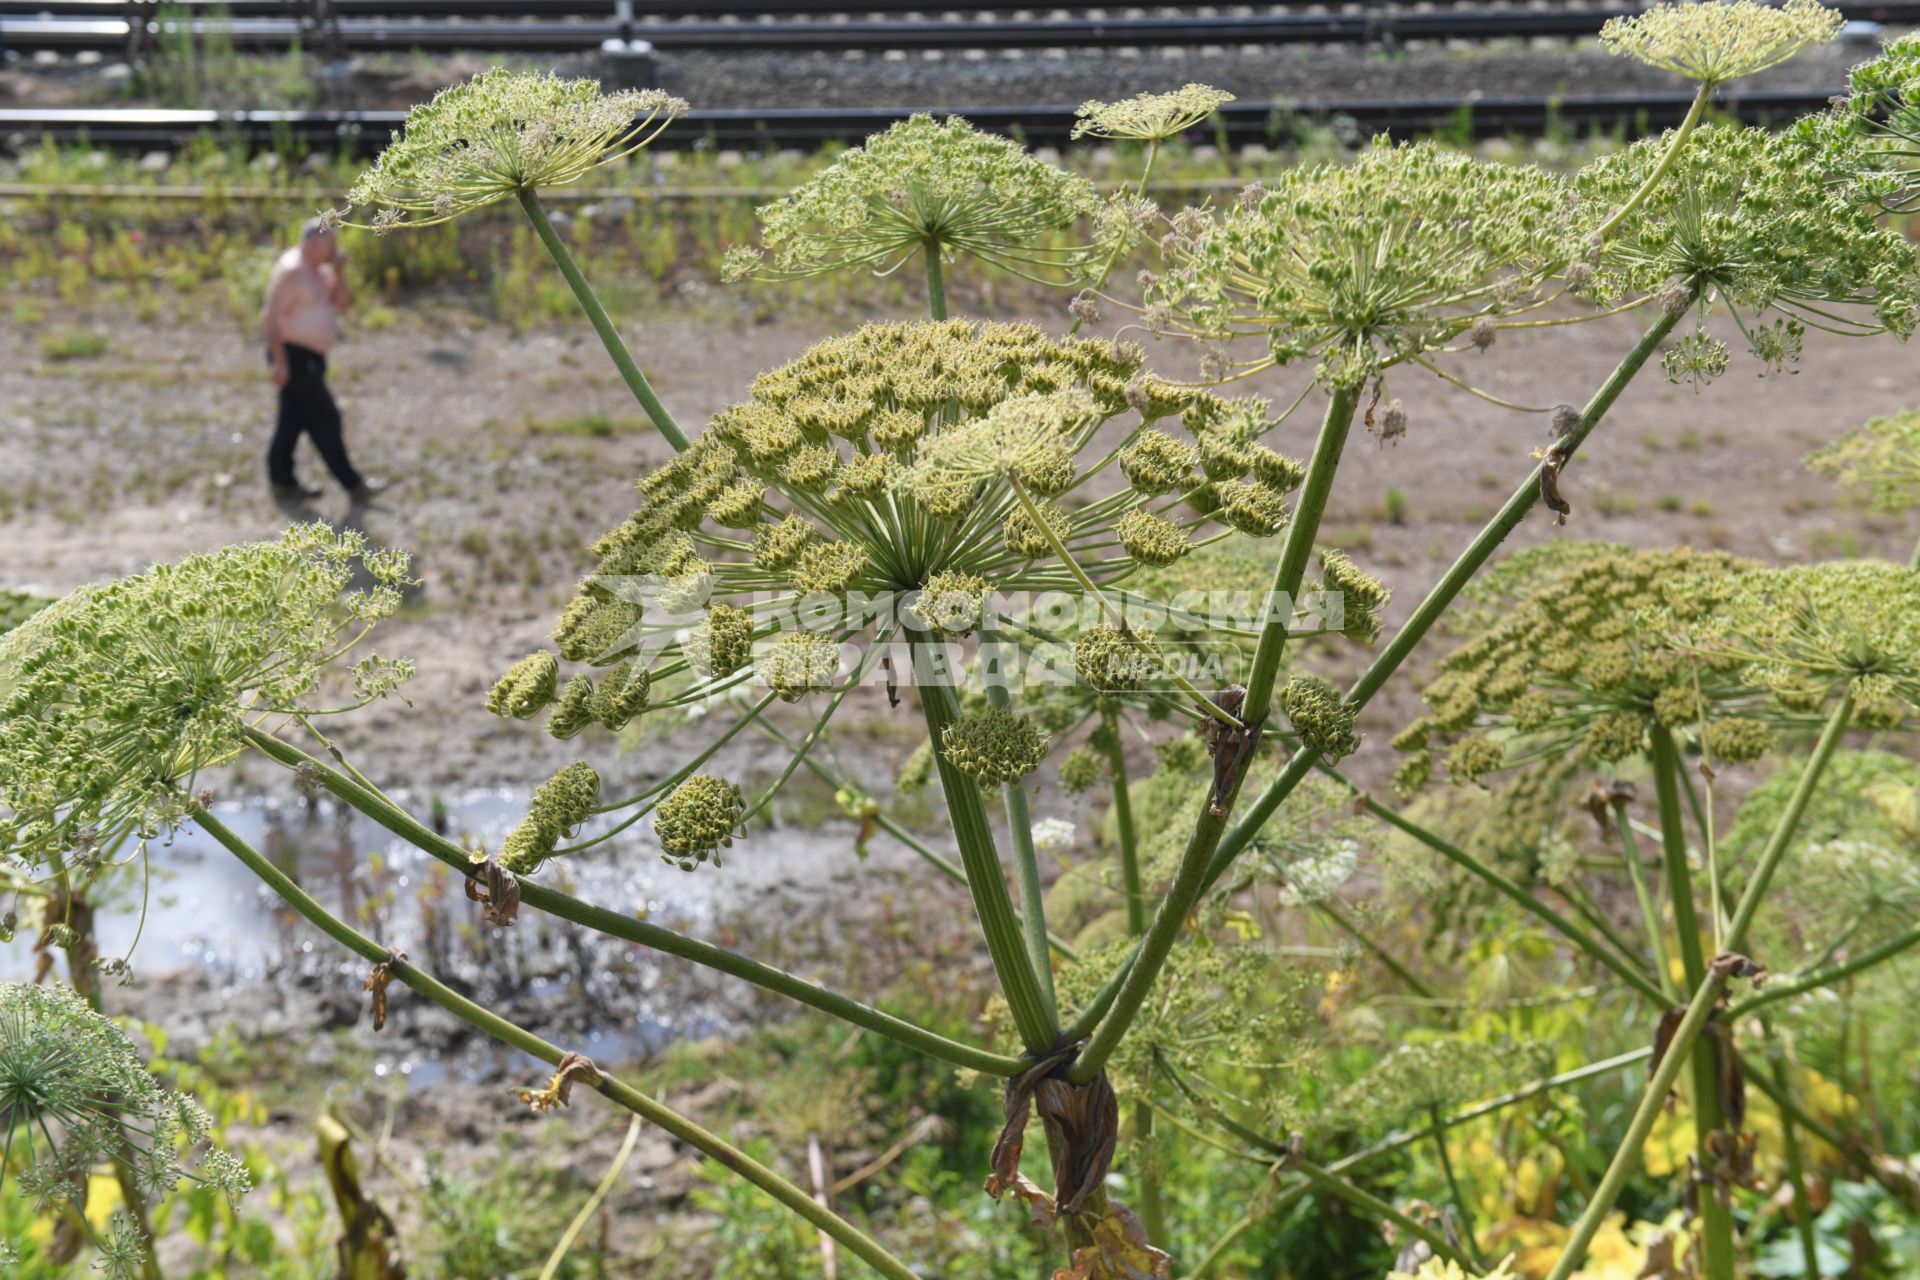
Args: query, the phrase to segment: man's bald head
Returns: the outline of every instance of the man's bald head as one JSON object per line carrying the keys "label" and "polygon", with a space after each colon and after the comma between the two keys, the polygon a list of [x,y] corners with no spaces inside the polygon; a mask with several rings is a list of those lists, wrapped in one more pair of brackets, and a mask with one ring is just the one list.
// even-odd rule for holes
{"label": "man's bald head", "polygon": [[337,250],[337,236],[334,226],[325,219],[317,217],[309,219],[302,225],[300,235],[300,248],[303,258],[311,264],[319,264],[332,260]]}

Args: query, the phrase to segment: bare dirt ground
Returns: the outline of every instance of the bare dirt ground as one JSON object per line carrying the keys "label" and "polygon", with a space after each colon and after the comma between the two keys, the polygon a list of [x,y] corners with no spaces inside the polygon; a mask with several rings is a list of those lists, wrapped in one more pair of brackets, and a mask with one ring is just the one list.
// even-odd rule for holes
{"label": "bare dirt ground", "polygon": [[[0,487],[13,501],[0,529],[0,584],[56,592],[233,541],[271,537],[295,518],[355,519],[377,541],[412,549],[425,585],[418,603],[382,629],[381,649],[418,661],[411,709],[392,701],[348,719],[339,735],[362,764],[417,790],[531,782],[579,751],[484,712],[484,693],[504,666],[542,643],[577,575],[591,564],[585,546],[632,510],[631,481],[664,455],[587,329],[515,335],[465,319],[455,302],[422,303],[388,331],[352,335],[337,352],[334,380],[361,468],[396,482],[375,508],[352,514],[336,489],[308,510],[284,509],[269,499],[261,469],[273,397],[253,341],[224,324],[104,322],[110,345],[94,358],[48,362],[32,332],[14,326],[0,338]],[[1515,546],[1577,536],[1645,546],[1695,544],[1778,561],[1870,552],[1904,559],[1919,529],[1836,507],[1834,489],[1800,465],[1806,452],[1866,418],[1920,402],[1920,364],[1894,339],[1844,342],[1812,334],[1799,373],[1761,378],[1744,358],[1703,394],[1668,384],[1653,365],[1630,388],[1566,476],[1574,513],[1565,528],[1538,511],[1512,539]],[[1327,534],[1395,588],[1394,615],[1403,615],[1531,466],[1530,452],[1545,442],[1546,417],[1498,410],[1426,376],[1397,378],[1387,391],[1406,400],[1413,427],[1397,448],[1356,441],[1338,485]],[[755,324],[723,305],[695,323],[629,316],[624,330],[677,417],[694,426],[745,392],[754,375],[795,355],[838,323],[823,317]],[[1624,316],[1502,341],[1460,367],[1489,392],[1540,407],[1585,400],[1633,339],[1637,320]],[[1404,674],[1368,715],[1370,772],[1390,757],[1383,735],[1410,717],[1413,680]],[[1311,405],[1278,431],[1275,446],[1304,456],[1312,428]],[[1300,375],[1283,370],[1246,386],[1288,403]],[[1172,372],[1187,366],[1191,352],[1170,340],[1151,347],[1151,360]],[[572,434],[566,423],[603,414],[614,435]],[[303,444],[303,479],[324,484],[325,470]],[[1404,525],[1389,519],[1388,490],[1405,495]],[[647,751],[623,767],[646,771]]]}

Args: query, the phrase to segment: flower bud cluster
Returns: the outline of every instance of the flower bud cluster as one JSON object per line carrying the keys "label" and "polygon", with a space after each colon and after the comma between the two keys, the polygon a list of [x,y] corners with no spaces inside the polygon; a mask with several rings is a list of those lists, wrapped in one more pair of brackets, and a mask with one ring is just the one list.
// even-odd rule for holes
{"label": "flower bud cluster", "polygon": [[1001,708],[991,707],[981,712],[964,715],[944,730],[942,752],[951,764],[981,783],[1015,783],[1038,768],[1046,754],[1050,736],[1029,718]]}
{"label": "flower bud cluster", "polygon": [[527,816],[504,837],[498,861],[502,867],[516,875],[527,875],[553,854],[560,841],[594,814],[598,802],[599,776],[585,761],[568,764],[534,791]]}
{"label": "flower bud cluster", "polygon": [[1221,106],[1234,100],[1234,95],[1201,84],[1190,83],[1177,90],[1161,94],[1145,93],[1114,103],[1089,101],[1076,110],[1077,121],[1071,134],[1074,139],[1085,137],[1162,141],[1178,136],[1209,118]]}
{"label": "flower bud cluster", "polygon": [[1753,0],[1707,0],[1703,3],[1659,3],[1631,16],[1610,18],[1602,27],[1600,43],[1610,51],[1709,85],[1718,85],[1778,66],[1806,48],[1833,43],[1846,23],[1841,12],[1812,0],[1789,0],[1779,5],[1757,3]]}
{"label": "flower bud cluster", "polygon": [[654,815],[655,830],[665,860],[689,872],[706,861],[720,866],[719,850],[729,848],[745,814],[745,800],[738,786],[711,775],[693,775],[661,801]]}
{"label": "flower bud cluster", "polygon": [[1488,583],[1490,609],[1471,608],[1461,616],[1480,633],[1441,662],[1439,675],[1423,690],[1430,711],[1395,737],[1394,747],[1411,755],[1398,780],[1404,790],[1421,785],[1432,769],[1433,749],[1446,745],[1448,774],[1469,781],[1529,759],[1558,756],[1615,764],[1642,752],[1655,725],[1683,736],[1704,732],[1716,759],[1753,761],[1772,745],[1772,728],[1786,714],[1741,656],[1709,648],[1703,641],[1729,618],[1752,616],[1742,586],[1758,568],[1728,555],[1688,550],[1626,552],[1608,546],[1564,545],[1523,557]]}
{"label": "flower bud cluster", "polygon": [[1145,290],[1148,309],[1162,308],[1169,328],[1204,338],[1264,336],[1278,365],[1314,360],[1318,379],[1329,386],[1358,387],[1392,364],[1442,345],[1483,318],[1491,321],[1532,304],[1538,275],[1562,257],[1566,228],[1560,184],[1533,167],[1481,162],[1434,145],[1376,142],[1352,163],[1291,170],[1275,177],[1259,202],[1181,214],[1161,242],[1168,267]]}

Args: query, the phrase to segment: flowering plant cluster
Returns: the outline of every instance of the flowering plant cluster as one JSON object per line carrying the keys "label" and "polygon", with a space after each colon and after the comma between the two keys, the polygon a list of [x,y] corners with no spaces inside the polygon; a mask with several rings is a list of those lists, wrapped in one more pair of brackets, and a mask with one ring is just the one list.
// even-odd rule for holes
{"label": "flowering plant cluster", "polygon": [[[1610,1231],[1646,1276],[1682,1274],[1677,1236],[1623,1233],[1614,1215],[1685,1073],[1687,1182],[1669,1201],[1691,1275],[1733,1280],[1744,1244],[1735,1209],[1761,1204],[1745,1056],[1768,1049],[1783,1132],[1800,1123],[1773,1012],[1814,1036],[1825,1011],[1785,1003],[1857,979],[1920,944],[1920,893],[1888,847],[1824,823],[1815,798],[1857,729],[1899,740],[1920,718],[1920,576],[1869,560],[1777,568],[1716,552],[1551,541],[1489,566],[1540,506],[1566,521],[1577,453],[1647,365],[1704,386],[1729,364],[1710,323],[1723,313],[1769,371],[1801,359],[1808,334],[1907,339],[1920,315],[1914,248],[1881,215],[1912,203],[1911,42],[1855,73],[1850,99],[1780,135],[1702,121],[1713,90],[1836,37],[1840,15],[1810,0],[1655,5],[1607,24],[1604,46],[1699,83],[1684,122],[1567,175],[1381,138],[1347,162],[1278,171],[1225,204],[1163,212],[1147,180],[1159,148],[1229,100],[1204,85],[1082,107],[1078,135],[1144,142],[1140,181],[1103,203],[1084,179],[958,120],[907,119],[760,210],[763,245],[728,255],[729,278],[924,268],[928,319],[868,324],[763,375],[692,437],[660,403],[537,196],[632,153],[684,107],[670,97],[493,70],[423,106],[350,197],[386,228],[426,223],[515,196],[673,457],[638,478],[639,506],[603,537],[551,640],[504,671],[487,707],[564,740],[673,715],[700,744],[623,796],[580,760],[532,789],[527,814],[494,852],[440,836],[367,781],[312,722],[395,691],[409,667],[361,657],[333,707],[326,675],[401,598],[406,560],[314,527],[77,593],[0,638],[0,860],[67,877],[70,857],[193,821],[329,938],[367,962],[378,1028],[394,983],[555,1068],[528,1103],[549,1112],[578,1084],[704,1152],[892,1280],[920,1272],[830,1202],[592,1063],[487,1009],[323,907],[213,814],[196,776],[243,751],[277,763],[461,873],[494,926],[535,910],[731,976],[972,1074],[1003,1090],[985,1186],[1059,1243],[1062,1280],[1128,1280],[1212,1269],[1309,1198],[1338,1198],[1391,1233],[1375,1274],[1458,1279],[1514,1275],[1507,1242],[1528,1238],[1527,1274],[1572,1280]],[[734,856],[778,856],[755,819],[803,766],[828,784],[865,845],[885,831],[963,887],[994,982],[984,1037],[954,1038],[743,954],[561,891],[544,864],[594,848],[724,875]],[[1506,501],[1410,609],[1323,531],[1356,421],[1390,441],[1407,432],[1413,369],[1552,424]],[[173,1139],[206,1136],[187,1112],[165,1111],[98,1016],[64,997],[0,989],[0,1123],[46,1115],[61,1161],[0,1168],[53,1199],[71,1159],[117,1153],[171,1187]],[[1476,388],[1457,368],[1534,329],[1633,314],[1643,331],[1582,405],[1518,406]],[[822,746],[857,688],[883,683],[892,706],[915,701],[927,736],[900,768],[899,790],[937,786],[950,839],[922,842]],[[1397,735],[1403,788],[1506,777],[1397,808],[1363,785],[1375,697],[1441,626],[1460,639],[1424,690],[1429,711]],[[949,318],[946,266],[968,261],[1080,290],[1066,332]],[[1511,1122],[1558,1166],[1527,1165],[1542,1216],[1571,1195],[1573,1223],[1489,1224],[1484,1129],[1534,1099],[1543,1107]],[[1821,875],[1858,909],[1796,918],[1839,931],[1761,991],[1792,871]],[[1449,944],[1431,963],[1406,956],[1415,931],[1367,899],[1405,844],[1449,869],[1412,920]],[[1816,459],[1886,502],[1903,490],[1904,418],[1878,420]],[[1239,1223],[1200,1223],[1173,1160],[1198,1145],[1258,1172]],[[1136,342],[1077,336],[1109,304],[1201,347],[1198,383],[1156,374]],[[127,1152],[91,1117],[86,1065],[168,1134],[165,1150]],[[1766,764],[1786,780],[1755,807],[1739,849],[1722,850],[1720,770]],[[721,751],[749,729],[778,744],[784,762],[765,789],[725,776]],[[1298,368],[1305,388],[1281,412],[1230,384],[1273,368]],[[1250,580],[1263,590],[1253,612],[1181,605],[1183,590]],[[1822,1269],[1799,1155],[1780,1165],[1798,1210],[1807,1275]],[[1879,780],[1887,832],[1920,828],[1910,789]],[[1576,1099],[1626,1066],[1636,1081],[1591,1118]],[[1031,1179],[1021,1156],[1036,1111],[1054,1184]],[[1232,680],[1177,660],[1203,644],[1235,659]],[[1044,805],[1101,803],[1088,837]],[[140,1246],[111,1231],[98,1247],[123,1270]],[[1341,612],[1300,625],[1309,595],[1336,596]],[[1128,254],[1142,260],[1135,290],[1111,282]],[[1380,1180],[1368,1162],[1428,1147]],[[1008,677],[1029,656],[1062,680]],[[200,1166],[231,1191],[244,1181],[211,1157]],[[45,935],[81,955],[73,925]],[[1247,1272],[1295,1265],[1248,1253]],[[1286,427],[1311,401],[1317,428]]]}

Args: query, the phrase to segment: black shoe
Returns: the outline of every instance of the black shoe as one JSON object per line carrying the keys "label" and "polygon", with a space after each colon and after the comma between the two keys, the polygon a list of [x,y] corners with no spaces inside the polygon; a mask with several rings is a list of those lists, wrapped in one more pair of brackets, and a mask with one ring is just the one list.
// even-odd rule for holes
{"label": "black shoe", "polygon": [[358,504],[368,503],[391,487],[389,482],[372,478],[363,478],[362,483],[346,491],[351,503]]}
{"label": "black shoe", "polygon": [[284,499],[307,500],[317,499],[322,496],[322,491],[316,488],[310,488],[297,483],[287,484],[274,483],[270,486],[275,497]]}

